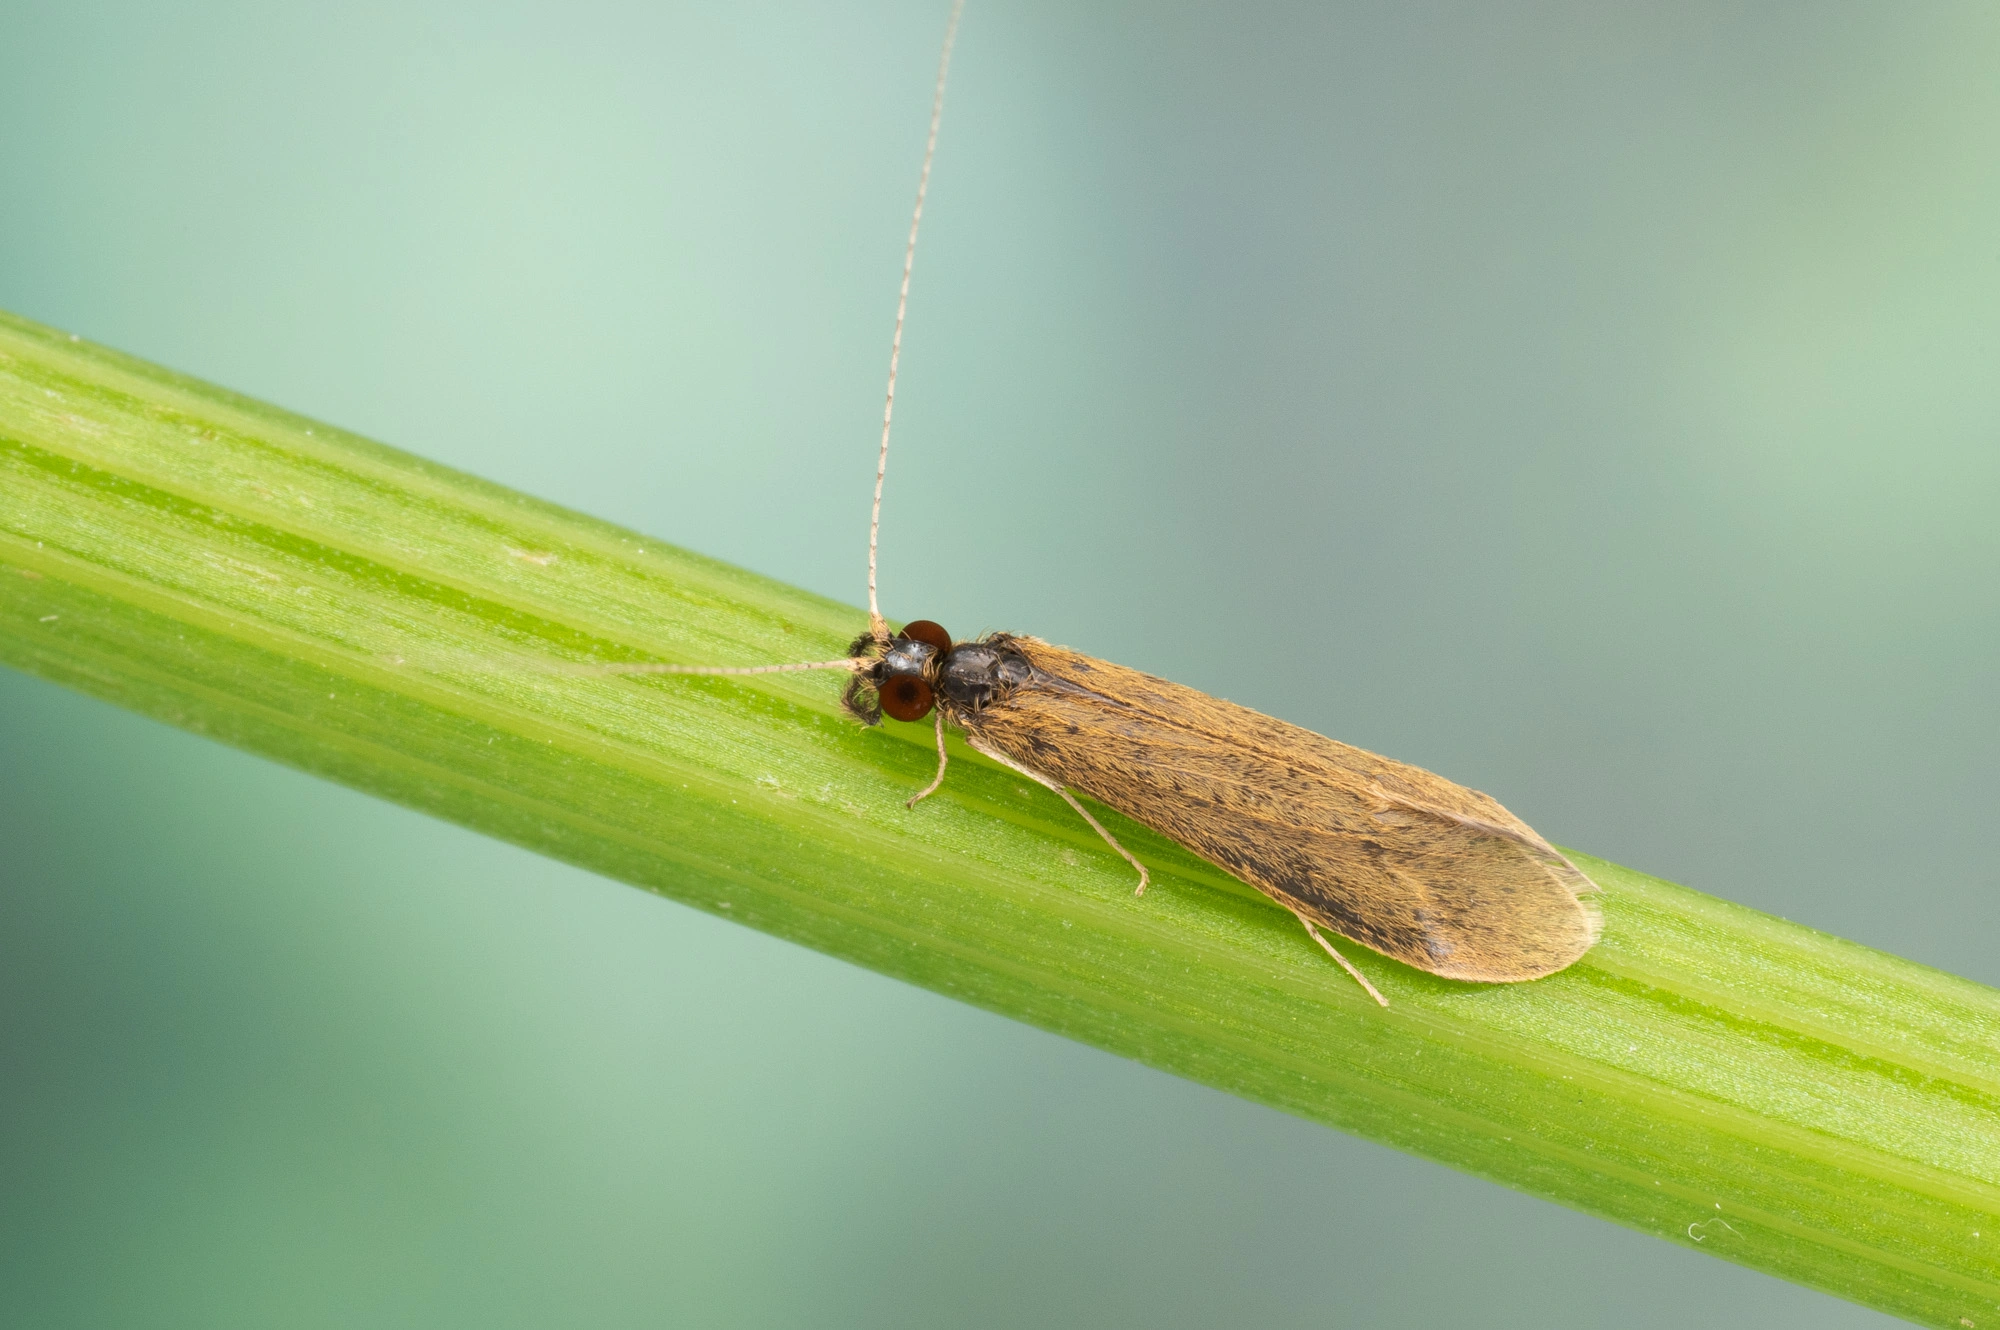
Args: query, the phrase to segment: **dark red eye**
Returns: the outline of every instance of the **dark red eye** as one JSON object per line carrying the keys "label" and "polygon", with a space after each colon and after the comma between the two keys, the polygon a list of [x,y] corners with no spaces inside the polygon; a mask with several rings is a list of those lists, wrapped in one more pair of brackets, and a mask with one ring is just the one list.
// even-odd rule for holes
{"label": "dark red eye", "polygon": [[953,643],[950,634],[937,622],[926,620],[916,620],[906,625],[898,636],[906,639],[921,642],[931,646],[942,656],[951,650]]}
{"label": "dark red eye", "polygon": [[921,679],[905,676],[889,679],[880,687],[880,701],[883,711],[892,718],[902,721],[919,721],[931,712],[934,700],[931,686]]}

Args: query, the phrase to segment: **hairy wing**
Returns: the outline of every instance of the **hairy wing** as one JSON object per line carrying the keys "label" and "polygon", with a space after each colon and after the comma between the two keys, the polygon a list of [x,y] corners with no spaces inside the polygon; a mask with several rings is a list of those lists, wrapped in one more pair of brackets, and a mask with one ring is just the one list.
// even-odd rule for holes
{"label": "hairy wing", "polygon": [[1593,885],[1538,835],[1489,797],[1436,776],[1161,679],[1035,640],[1011,638],[1036,671],[1030,682],[963,722],[982,741],[1162,833],[1339,934],[1433,974],[1464,980],[1521,981],[1552,973],[1578,958],[1597,937],[1597,915],[1577,898]]}

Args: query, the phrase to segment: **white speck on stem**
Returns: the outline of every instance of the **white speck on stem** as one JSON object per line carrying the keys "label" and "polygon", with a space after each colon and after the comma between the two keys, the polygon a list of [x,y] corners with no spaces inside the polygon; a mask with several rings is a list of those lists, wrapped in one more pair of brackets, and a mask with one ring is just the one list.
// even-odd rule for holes
{"label": "white speck on stem", "polygon": [[47,623],[58,621],[59,616],[54,614],[42,616],[38,622]]}

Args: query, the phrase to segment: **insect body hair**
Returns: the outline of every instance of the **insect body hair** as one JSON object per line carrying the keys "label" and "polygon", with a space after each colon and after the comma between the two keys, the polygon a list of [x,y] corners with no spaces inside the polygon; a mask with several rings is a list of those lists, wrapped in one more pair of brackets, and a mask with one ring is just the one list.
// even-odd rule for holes
{"label": "insect body hair", "polygon": [[[840,704],[849,714],[866,726],[879,726],[882,714],[878,690],[868,670],[858,668],[843,690]],[[875,661],[882,653],[882,643],[871,629],[856,636],[848,648],[848,656],[857,661]]]}
{"label": "insect body hair", "polygon": [[866,674],[857,673],[849,681],[842,694],[841,706],[852,716],[866,726],[877,726],[881,723],[882,711],[877,688]]}

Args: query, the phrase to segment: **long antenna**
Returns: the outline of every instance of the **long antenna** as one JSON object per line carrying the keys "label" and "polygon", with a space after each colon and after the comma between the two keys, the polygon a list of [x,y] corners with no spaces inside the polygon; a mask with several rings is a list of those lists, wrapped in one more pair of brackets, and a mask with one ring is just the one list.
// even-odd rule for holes
{"label": "long antenna", "polygon": [[881,440],[870,521],[868,586],[870,607],[870,632],[878,643],[887,644],[890,640],[886,622],[880,613],[877,592],[877,555],[881,505],[888,452],[898,365],[907,306],[913,261],[939,130],[948,69],[965,0],[954,0],[941,50],[927,140],[904,261],[892,343]]}
{"label": "long antenna", "polygon": [[666,674],[723,676],[744,676],[828,669],[844,669],[857,673],[863,664],[854,658],[843,658],[838,660],[800,663],[789,663],[747,667],[715,667],[633,662],[614,662],[598,664],[569,664],[556,667],[556,673],[581,676],[612,676]]}

